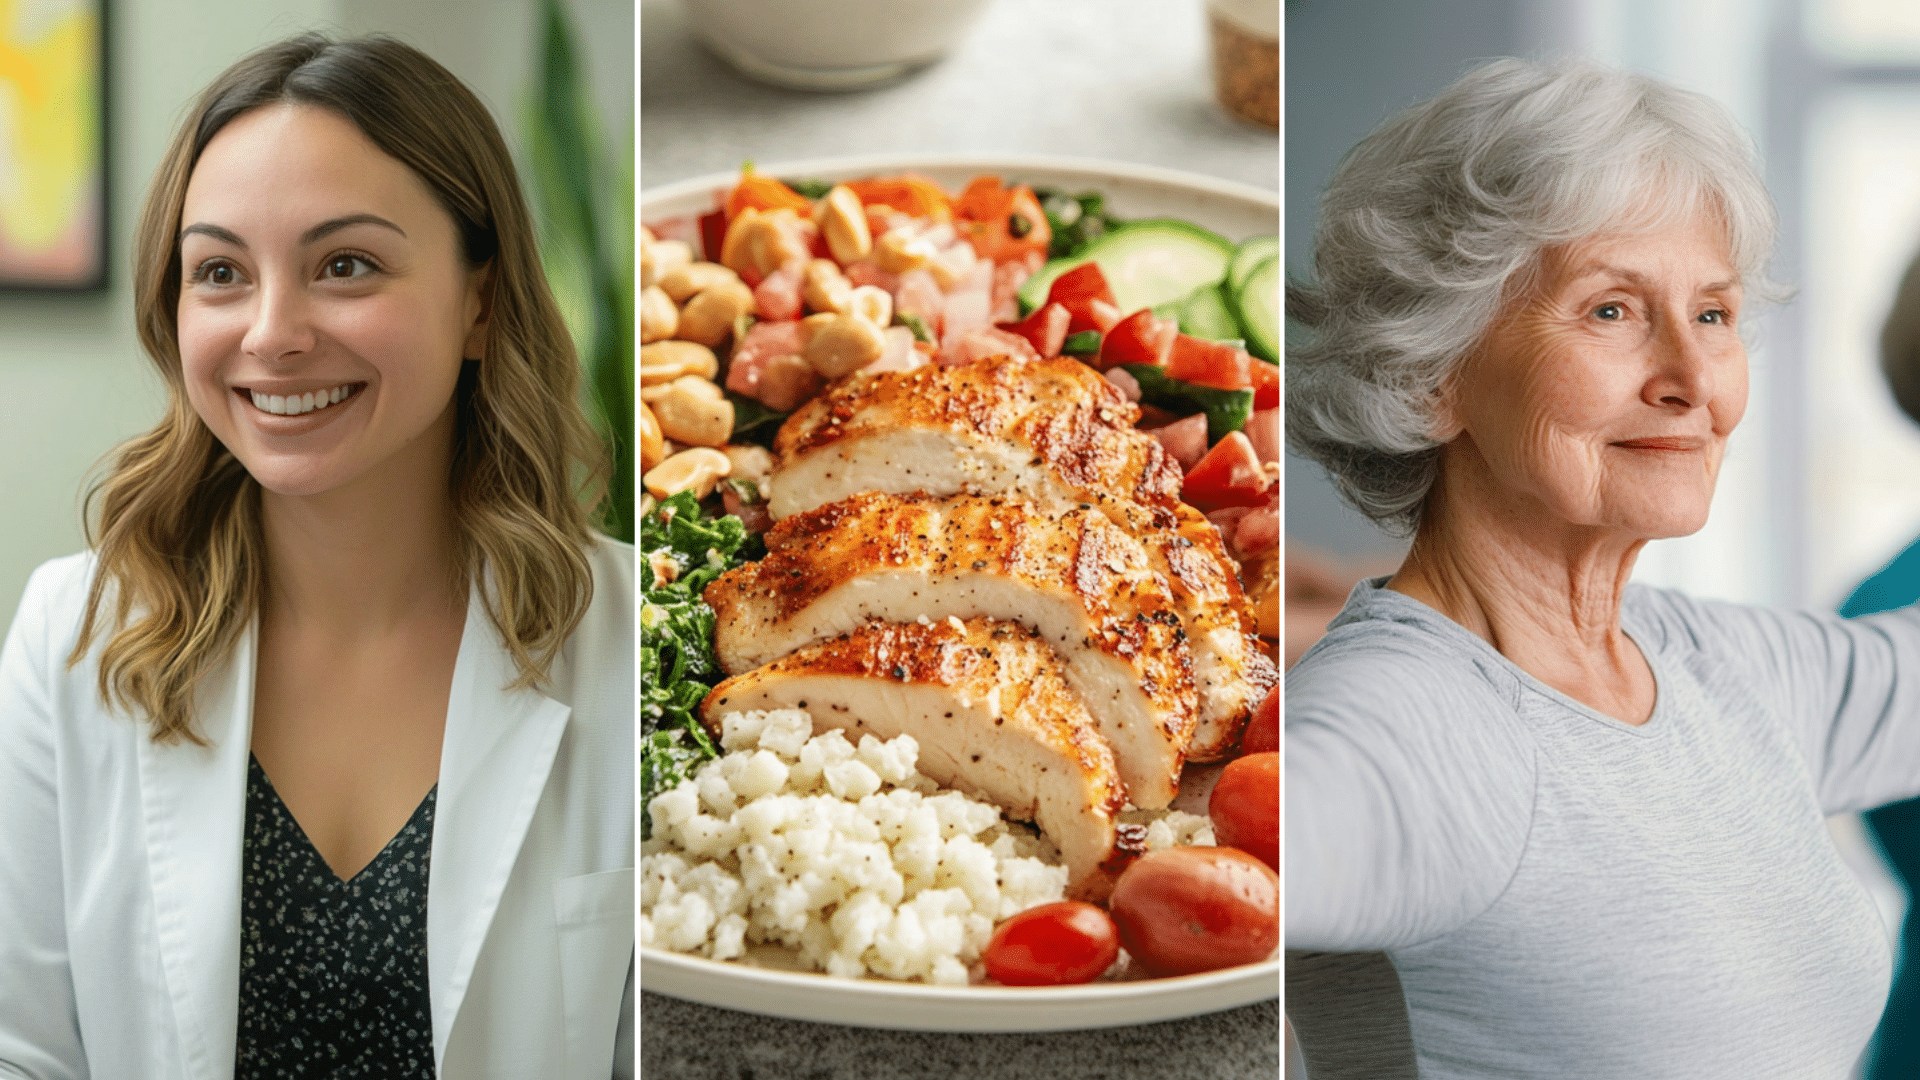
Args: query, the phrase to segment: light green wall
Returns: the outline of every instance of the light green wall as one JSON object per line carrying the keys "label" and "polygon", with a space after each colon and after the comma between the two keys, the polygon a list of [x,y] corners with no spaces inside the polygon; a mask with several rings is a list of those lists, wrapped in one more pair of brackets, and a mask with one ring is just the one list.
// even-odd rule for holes
{"label": "light green wall", "polygon": [[[110,286],[105,295],[85,298],[0,296],[0,498],[0,619],[9,618],[31,569],[44,560],[81,549],[80,501],[95,468],[117,443],[151,426],[163,404],[159,380],[139,348],[132,326],[127,243],[151,172],[191,99],[217,72],[254,47],[314,27],[338,33],[390,32],[422,48],[460,75],[494,109],[511,146],[517,147],[537,6],[530,0],[110,0]],[[633,96],[633,28],[630,0],[568,0],[576,34],[586,47],[594,96],[609,130],[623,130],[631,116]]]}

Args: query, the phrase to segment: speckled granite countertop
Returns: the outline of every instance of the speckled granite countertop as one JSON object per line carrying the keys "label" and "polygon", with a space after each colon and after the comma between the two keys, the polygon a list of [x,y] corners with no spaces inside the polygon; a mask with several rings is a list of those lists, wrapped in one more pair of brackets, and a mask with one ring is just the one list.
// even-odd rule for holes
{"label": "speckled granite countertop", "polygon": [[[737,167],[745,158],[765,162],[871,153],[1048,154],[1125,161],[1206,174],[1278,191],[1280,158],[1277,134],[1228,117],[1212,100],[1204,10],[1199,0],[997,0],[950,58],[895,86],[851,94],[812,94],[774,89],[747,81],[693,41],[679,0],[641,0],[640,189]],[[1170,1022],[1078,1032],[990,1035],[872,1030],[771,1018],[642,994],[641,1070],[654,1080],[878,1080],[995,1078],[1009,1080],[1270,1080],[1280,1074],[1280,1021],[1277,1000]]]}

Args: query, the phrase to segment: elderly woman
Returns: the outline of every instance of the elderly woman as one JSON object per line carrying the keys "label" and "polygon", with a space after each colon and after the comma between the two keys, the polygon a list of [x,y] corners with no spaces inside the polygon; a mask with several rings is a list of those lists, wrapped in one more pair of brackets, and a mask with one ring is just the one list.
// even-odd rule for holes
{"label": "elderly woman", "polygon": [[[1322,464],[1357,508],[1414,540],[1397,574],[1360,583],[1325,637],[1287,676],[1287,923],[1290,1010],[1317,1080],[1333,1075],[1342,1033],[1396,1034],[1412,1061],[1369,1063],[1367,1075],[1440,1077],[1817,1078],[1848,1076],[1887,996],[1890,958],[1882,921],[1832,845],[1823,818],[1920,793],[1920,615],[1909,610],[1855,620],[1748,609],[1627,583],[1641,546],[1703,526],[1726,445],[1747,404],[1747,359],[1740,334],[1772,236],[1773,216],[1748,146],[1720,107],[1655,81],[1593,67],[1496,61],[1385,124],[1350,153],[1326,193],[1316,251],[1317,290],[1294,289],[1288,303],[1315,339],[1288,357],[1289,443]],[[1327,1007],[1364,983],[1364,1007]]]}

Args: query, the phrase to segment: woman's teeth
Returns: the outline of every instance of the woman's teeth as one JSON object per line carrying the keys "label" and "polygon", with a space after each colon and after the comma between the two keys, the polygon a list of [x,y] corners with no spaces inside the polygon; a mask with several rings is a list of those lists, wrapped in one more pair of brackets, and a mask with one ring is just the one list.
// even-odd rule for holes
{"label": "woman's teeth", "polygon": [[256,391],[251,392],[252,403],[260,410],[277,415],[300,415],[328,407],[343,400],[352,394],[353,386],[349,384],[325,390],[290,396],[264,394]]}

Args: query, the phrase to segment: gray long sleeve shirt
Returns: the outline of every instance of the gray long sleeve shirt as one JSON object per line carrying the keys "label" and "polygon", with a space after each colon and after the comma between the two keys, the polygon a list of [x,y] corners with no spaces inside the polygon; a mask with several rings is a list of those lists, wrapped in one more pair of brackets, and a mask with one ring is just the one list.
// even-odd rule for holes
{"label": "gray long sleeve shirt", "polygon": [[[1891,960],[1879,914],[1839,858],[1823,819],[1920,793],[1920,608],[1856,620],[1691,601],[1680,593],[1629,586],[1621,625],[1649,660],[1658,688],[1652,718],[1638,727],[1606,717],[1530,677],[1469,631],[1409,597],[1363,581],[1325,638],[1288,675],[1286,686],[1286,919],[1289,950],[1385,953],[1397,975],[1420,1076],[1728,1080],[1845,1078],[1873,1031],[1886,996]],[[1320,1008],[1313,1027],[1299,1019],[1336,990],[1342,964],[1314,963],[1315,978],[1288,979],[1289,1008],[1310,1061],[1338,1062],[1341,1031],[1381,1030],[1380,1018]]]}

